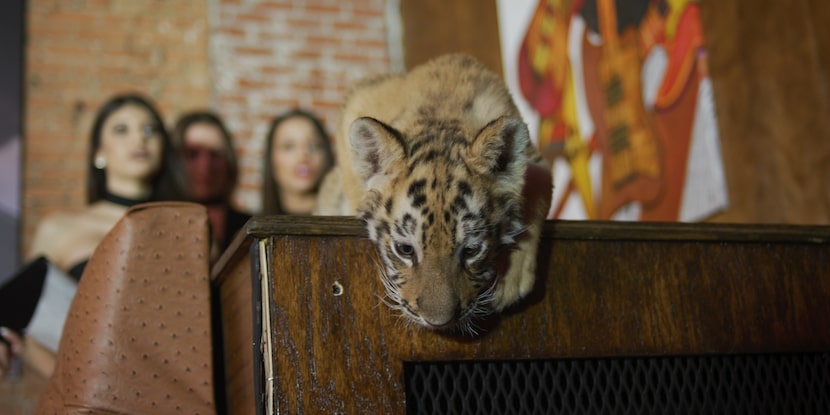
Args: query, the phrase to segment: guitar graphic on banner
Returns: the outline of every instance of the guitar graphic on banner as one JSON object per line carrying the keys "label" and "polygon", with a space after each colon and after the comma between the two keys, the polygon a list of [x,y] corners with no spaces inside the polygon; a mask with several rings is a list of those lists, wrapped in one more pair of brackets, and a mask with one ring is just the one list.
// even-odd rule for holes
{"label": "guitar graphic on banner", "polygon": [[622,33],[618,33],[615,0],[597,0],[600,34],[603,40],[599,71],[599,76],[605,101],[605,108],[598,123],[599,129],[597,136],[599,148],[603,156],[601,193],[598,212],[601,219],[611,218],[618,209],[631,202],[649,203],[654,201],[660,196],[664,183],[661,161],[660,144],[647,116],[643,102],[640,75],[641,62],[638,45],[638,31],[633,27],[626,28]]}

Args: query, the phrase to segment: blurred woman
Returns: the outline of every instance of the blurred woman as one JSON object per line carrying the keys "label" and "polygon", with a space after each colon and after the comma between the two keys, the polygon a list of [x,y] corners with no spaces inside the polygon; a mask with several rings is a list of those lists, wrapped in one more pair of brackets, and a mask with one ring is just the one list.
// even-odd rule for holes
{"label": "blurred woman", "polygon": [[[112,97],[99,110],[93,123],[87,160],[88,172],[87,205],[81,208],[54,212],[44,217],[38,225],[27,258],[32,261],[43,258],[47,262],[42,291],[22,293],[36,297],[32,300],[37,306],[32,315],[22,317],[29,322],[23,342],[9,329],[0,330],[0,335],[6,342],[0,342],[0,376],[8,370],[11,353],[22,354],[25,360],[47,378],[54,369],[54,357],[68,306],[76,284],[81,277],[87,261],[99,243],[131,206],[145,202],[163,200],[182,200],[182,185],[185,177],[177,163],[171,142],[158,111],[149,99],[139,94],[128,93]],[[8,320],[8,315],[27,311],[19,309],[9,310],[0,305],[0,321]],[[57,297],[45,297],[57,293]],[[43,312],[45,306],[50,311]]]}
{"label": "blurred woman", "polygon": [[266,150],[264,154],[262,214],[282,214],[311,215],[314,209],[318,190],[321,182],[334,163],[334,155],[329,138],[321,121],[312,112],[296,109],[273,118],[266,139]]}
{"label": "blurred woman", "polygon": [[188,181],[186,193],[190,201],[203,204],[207,207],[210,220],[213,239],[213,257],[225,250],[233,239],[234,235],[243,227],[250,218],[248,214],[236,210],[232,205],[231,198],[237,182],[238,166],[231,135],[218,115],[209,111],[194,111],[181,115],[175,126],[173,137],[183,160]]}

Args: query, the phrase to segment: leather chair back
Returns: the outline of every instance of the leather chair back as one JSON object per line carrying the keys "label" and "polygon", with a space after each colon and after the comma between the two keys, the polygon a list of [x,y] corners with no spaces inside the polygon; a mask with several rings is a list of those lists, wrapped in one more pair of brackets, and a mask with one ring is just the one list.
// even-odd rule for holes
{"label": "leather chair back", "polygon": [[133,206],[99,245],[90,259],[70,308],[59,345],[55,370],[40,401],[36,413],[78,413],[135,414],[172,413],[211,414],[216,412],[214,398],[209,269],[210,238],[207,211],[202,205],[179,202],[159,202]]}

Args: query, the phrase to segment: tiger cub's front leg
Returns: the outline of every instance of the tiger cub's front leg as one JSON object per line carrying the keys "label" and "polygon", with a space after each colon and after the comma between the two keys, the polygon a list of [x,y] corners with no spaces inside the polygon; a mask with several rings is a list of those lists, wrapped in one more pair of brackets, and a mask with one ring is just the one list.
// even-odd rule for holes
{"label": "tiger cub's front leg", "polygon": [[496,311],[500,311],[524,297],[532,291],[536,277],[536,256],[538,249],[539,236],[541,229],[541,224],[532,224],[526,231],[528,237],[519,242],[517,248],[510,255],[510,265],[506,272],[501,278],[494,294],[493,307]]}
{"label": "tiger cub's front leg", "polygon": [[533,288],[536,277],[536,261],[542,225],[548,213],[552,192],[552,177],[548,169],[537,164],[529,163],[525,178],[525,184],[523,190],[523,197],[525,202],[524,219],[527,226],[525,231],[520,237],[515,250],[510,253],[509,260],[509,267],[501,277],[495,290],[492,304],[495,311],[500,311],[529,294]]}

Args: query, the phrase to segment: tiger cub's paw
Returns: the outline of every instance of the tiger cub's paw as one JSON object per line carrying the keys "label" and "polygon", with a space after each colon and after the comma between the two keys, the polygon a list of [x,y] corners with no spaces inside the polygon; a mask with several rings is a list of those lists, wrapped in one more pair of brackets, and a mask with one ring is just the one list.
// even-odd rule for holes
{"label": "tiger cub's paw", "polygon": [[528,236],[519,242],[516,250],[511,253],[510,260],[510,266],[499,282],[494,294],[493,307],[495,311],[500,311],[520,300],[531,292],[535,283],[536,259],[541,228],[540,224],[533,224],[527,230]]}

